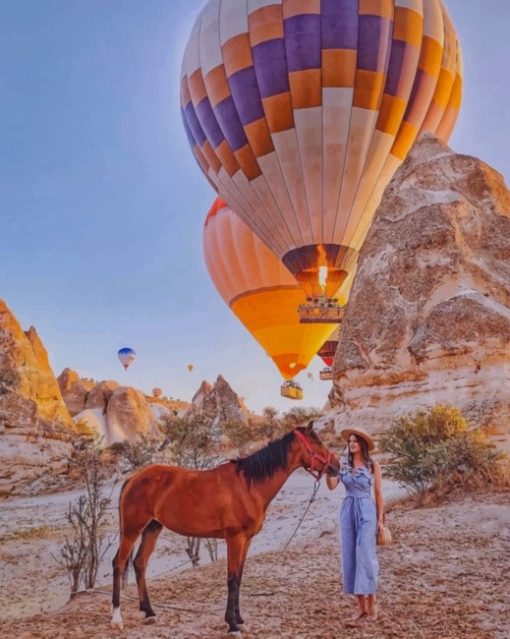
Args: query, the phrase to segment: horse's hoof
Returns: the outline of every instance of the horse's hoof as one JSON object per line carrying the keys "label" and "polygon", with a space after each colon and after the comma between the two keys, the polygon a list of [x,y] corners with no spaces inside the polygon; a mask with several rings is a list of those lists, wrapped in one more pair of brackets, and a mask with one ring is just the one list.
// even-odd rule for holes
{"label": "horse's hoof", "polygon": [[235,630],[237,631],[228,631],[227,636],[230,637],[242,637],[242,632],[239,630]]}
{"label": "horse's hoof", "polygon": [[155,616],[151,616],[145,618],[143,623],[146,625],[152,625],[156,624],[157,620],[157,617]]}
{"label": "horse's hoof", "polygon": [[110,624],[112,629],[121,631],[123,628],[123,624],[121,615],[120,610],[120,608],[113,608],[113,615]]}
{"label": "horse's hoof", "polygon": [[246,624],[238,624],[238,627],[241,633],[247,633],[249,632],[248,628]]}

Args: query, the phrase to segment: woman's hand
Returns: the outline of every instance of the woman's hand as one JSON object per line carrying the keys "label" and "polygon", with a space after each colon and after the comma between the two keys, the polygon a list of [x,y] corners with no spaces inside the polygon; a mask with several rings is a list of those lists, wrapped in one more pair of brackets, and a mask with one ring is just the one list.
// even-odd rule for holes
{"label": "woman's hand", "polygon": [[339,484],[339,480],[338,475],[332,476],[328,474],[326,476],[326,481],[327,487],[331,490],[335,489],[338,485]]}
{"label": "woman's hand", "polygon": [[383,532],[384,524],[384,517],[379,517],[377,523],[377,534],[381,534]]}

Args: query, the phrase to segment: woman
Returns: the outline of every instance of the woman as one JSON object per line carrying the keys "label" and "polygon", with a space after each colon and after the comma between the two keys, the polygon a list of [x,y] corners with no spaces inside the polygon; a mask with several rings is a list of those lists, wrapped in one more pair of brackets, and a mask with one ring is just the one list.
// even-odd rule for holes
{"label": "woman", "polygon": [[[381,473],[379,463],[371,459],[369,451],[374,448],[374,442],[368,433],[363,428],[349,428],[341,431],[341,435],[348,443],[347,455],[342,458],[338,477],[326,477],[328,489],[333,490],[341,480],[347,491],[340,510],[341,547],[342,553],[342,567],[344,590],[345,594],[354,594],[357,598],[357,609],[350,620],[357,621],[366,615],[369,620],[375,621],[377,617],[376,590],[379,565],[376,554],[376,533],[382,530],[384,518],[384,504],[381,483]],[[372,485],[375,493],[375,505],[371,495]]]}

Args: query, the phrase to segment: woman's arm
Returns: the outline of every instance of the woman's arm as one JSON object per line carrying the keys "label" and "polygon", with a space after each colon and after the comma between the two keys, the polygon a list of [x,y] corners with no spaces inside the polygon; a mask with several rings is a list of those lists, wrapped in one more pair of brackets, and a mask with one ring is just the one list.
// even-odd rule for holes
{"label": "woman's arm", "polygon": [[384,499],[382,491],[382,479],[380,465],[379,463],[374,461],[373,463],[374,481],[374,485],[375,499],[377,514],[377,527],[379,533],[384,523]]}
{"label": "woman's arm", "polygon": [[334,476],[326,475],[326,483],[330,491],[334,489],[338,486],[339,482],[339,480],[338,476]]}

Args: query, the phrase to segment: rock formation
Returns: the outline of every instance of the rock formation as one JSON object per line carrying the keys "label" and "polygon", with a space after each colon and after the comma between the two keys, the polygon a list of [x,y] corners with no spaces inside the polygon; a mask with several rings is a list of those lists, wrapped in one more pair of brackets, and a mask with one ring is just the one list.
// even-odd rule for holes
{"label": "rock formation", "polygon": [[168,399],[162,396],[162,391],[156,395],[147,396],[140,391],[131,387],[121,386],[114,380],[97,381],[81,378],[77,372],[67,368],[59,375],[58,382],[64,399],[75,422],[80,422],[91,432],[100,438],[105,446],[118,441],[134,441],[141,435],[158,436],[157,422],[164,417],[175,412],[182,413],[189,407],[189,403]]}
{"label": "rock formation", "polygon": [[192,410],[196,410],[201,411],[212,417],[214,426],[221,426],[229,421],[247,424],[247,419],[248,411],[242,401],[222,375],[218,375],[216,381],[213,385],[204,380],[192,400]]}
{"label": "rock formation", "polygon": [[33,326],[25,333],[4,301],[0,299],[0,494],[6,494],[22,484],[26,484],[50,470],[56,470],[66,466],[72,449],[70,441],[74,432],[74,424],[64,402],[50,365],[47,353]]}
{"label": "rock formation", "polygon": [[84,410],[89,392],[94,388],[95,382],[92,380],[80,379],[78,373],[66,367],[62,372],[57,379],[65,403],[70,413],[73,417]]}
{"label": "rock formation", "polygon": [[426,135],[419,141],[386,190],[359,258],[359,264],[343,323],[334,365],[334,386],[330,395],[337,426],[356,423],[375,431],[386,427],[395,416],[440,402],[460,407],[472,424],[484,427],[508,441],[510,430],[510,195],[500,174],[478,159],[456,153],[432,136]]}

